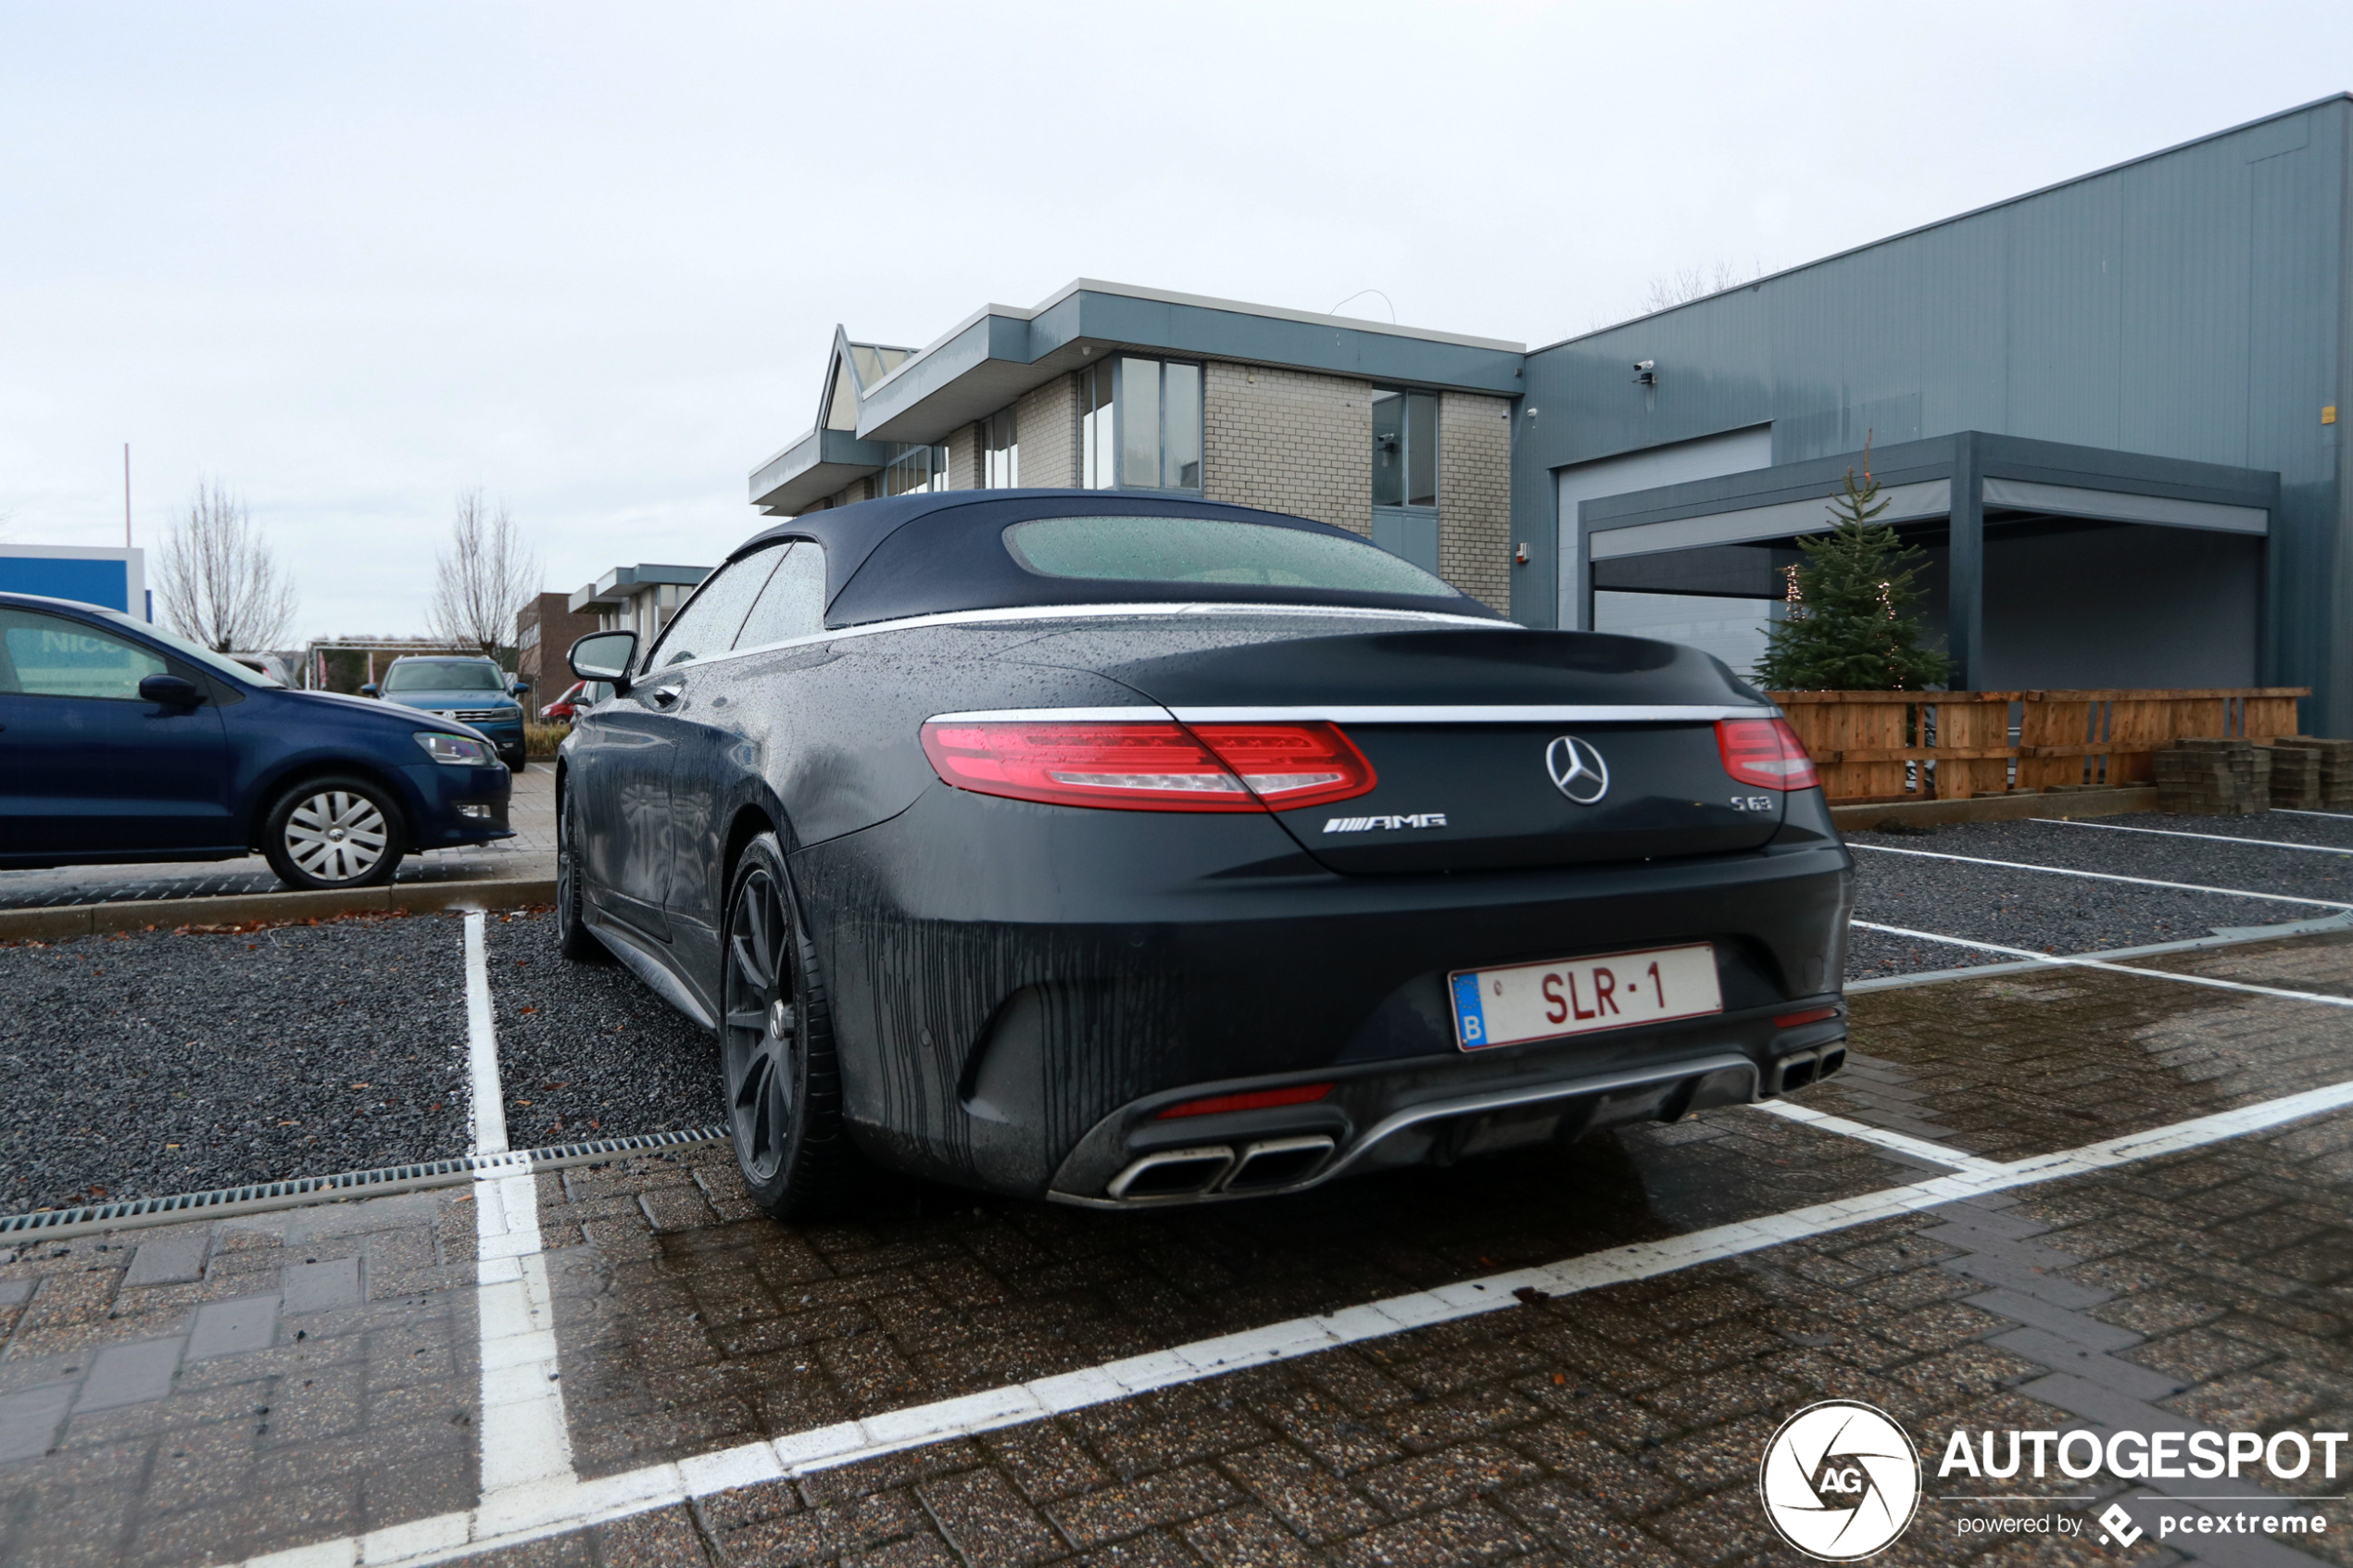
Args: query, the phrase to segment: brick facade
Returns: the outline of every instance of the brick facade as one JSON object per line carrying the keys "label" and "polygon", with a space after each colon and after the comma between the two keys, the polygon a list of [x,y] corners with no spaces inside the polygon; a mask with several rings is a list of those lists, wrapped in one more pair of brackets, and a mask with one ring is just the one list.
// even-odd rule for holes
{"label": "brick facade", "polygon": [[983,427],[976,422],[957,427],[949,436],[948,487],[954,490],[983,488]]}
{"label": "brick facade", "polygon": [[1205,366],[1204,489],[1208,499],[1304,516],[1369,536],[1371,522],[1371,384],[1363,381],[1213,360]]}
{"label": "brick facade", "polygon": [[1016,426],[1020,448],[1021,477],[1024,487],[1070,488],[1080,483],[1077,377],[1074,374],[1061,376],[1022,395],[1016,407]]}
{"label": "brick facade", "polygon": [[1441,397],[1439,458],[1440,563],[1445,580],[1501,612],[1509,614],[1512,551],[1510,505],[1511,406],[1507,399],[1449,392]]}
{"label": "brick facade", "polygon": [[517,614],[517,674],[533,684],[535,700],[544,705],[573,680],[564,658],[573,642],[600,629],[598,617],[593,613],[575,614],[569,609],[569,595],[545,592],[524,606]]}

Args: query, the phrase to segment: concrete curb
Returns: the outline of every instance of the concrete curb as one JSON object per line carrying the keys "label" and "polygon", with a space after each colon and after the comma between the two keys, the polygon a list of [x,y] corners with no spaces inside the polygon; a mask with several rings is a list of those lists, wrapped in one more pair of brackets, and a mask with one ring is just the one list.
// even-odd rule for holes
{"label": "concrete curb", "polygon": [[2158,810],[2158,791],[2153,786],[2124,786],[2115,788],[2011,794],[1983,798],[1913,801],[1831,806],[1833,822],[1842,832],[1868,831],[1882,822],[1894,821],[1908,826],[1930,826],[2047,818],[2094,817]]}
{"label": "concrete curb", "polygon": [[152,928],[331,919],[352,914],[501,909],[555,903],[556,880],[547,877],[418,884],[341,892],[289,892],[148,900],[129,900],[0,911],[0,941],[49,940]]}

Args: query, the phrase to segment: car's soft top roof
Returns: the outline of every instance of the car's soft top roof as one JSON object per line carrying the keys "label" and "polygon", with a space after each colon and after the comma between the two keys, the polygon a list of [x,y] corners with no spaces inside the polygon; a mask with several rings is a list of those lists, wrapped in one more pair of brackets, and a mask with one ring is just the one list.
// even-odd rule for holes
{"label": "car's soft top roof", "polygon": [[[802,514],[764,529],[729,555],[730,561],[773,540],[806,538],[824,546],[826,557],[826,625],[836,627],[934,613],[1038,605],[1164,602],[1171,596],[1167,585],[1142,582],[1044,577],[1023,570],[1002,544],[1002,531],[1013,522],[1055,516],[1177,516],[1219,518],[1315,533],[1363,543],[1362,534],[1295,516],[1180,497],[1061,489],[1019,489],[915,494]],[[1466,595],[1417,596],[1217,583],[1186,583],[1186,600],[1342,605],[1432,610],[1498,620],[1504,618]]]}

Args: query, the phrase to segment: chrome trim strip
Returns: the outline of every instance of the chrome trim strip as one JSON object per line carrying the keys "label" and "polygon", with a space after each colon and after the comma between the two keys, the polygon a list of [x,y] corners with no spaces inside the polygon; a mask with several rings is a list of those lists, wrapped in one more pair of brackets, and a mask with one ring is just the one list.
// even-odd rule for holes
{"label": "chrome trim strip", "polygon": [[1748,1073],[1750,1103],[1760,1100],[1761,1076],[1755,1063],[1743,1054],[1726,1052],[1601,1074],[1427,1102],[1392,1113],[1355,1140],[1339,1158],[1324,1163],[1306,1180],[1279,1188],[1254,1188],[1245,1193],[1215,1191],[1124,1200],[1115,1197],[1089,1197],[1051,1189],[1045,1195],[1050,1201],[1078,1207],[1116,1210],[1149,1206],[1240,1200],[1305,1191],[1338,1176],[1375,1145],[1399,1132],[1426,1122],[1556,1099],[1566,1099],[1703,1075],[1730,1069]]}
{"label": "chrome trim strip", "polygon": [[966,711],[934,715],[925,721],[934,723],[1031,722],[1058,721],[1082,723],[1103,722],[1170,722],[1174,718],[1168,709],[1154,704],[1111,708],[1057,708]]}
{"label": "chrome trim strip", "polygon": [[1322,1169],[1315,1180],[1321,1181],[1339,1174],[1378,1142],[1420,1123],[1559,1098],[1570,1098],[1680,1079],[1693,1078],[1729,1069],[1746,1071],[1750,1079],[1749,1100],[1759,1099],[1759,1074],[1755,1063],[1743,1054],[1729,1053],[1592,1076],[1567,1082],[1496,1091],[1410,1107],[1391,1114],[1356,1139],[1343,1154]]}
{"label": "chrome trim strip", "polygon": [[1190,601],[1185,602],[1011,607],[929,614],[853,625],[667,664],[635,678],[641,682],[653,673],[683,672],[734,659],[791,647],[827,643],[847,638],[938,626],[1137,616],[1302,615],[1347,619],[1390,619],[1507,631],[1527,630],[1516,622],[1445,612],[1365,607]]}
{"label": "chrome trim strip", "polygon": [[1778,710],[1770,707],[1690,705],[1474,705],[1171,707],[1142,704],[1118,708],[1043,708],[933,714],[930,722],[1066,722],[1175,721],[1210,723],[1325,721],[1358,724],[1433,723],[1548,723],[1710,722],[1722,719],[1774,717]]}
{"label": "chrome trim strip", "polygon": [[1711,722],[1722,719],[1773,718],[1779,710],[1769,706],[1597,704],[1593,705],[1323,705],[1238,707],[1174,707],[1171,710],[1180,721],[1207,723],[1321,721],[1356,724],[1498,723],[1523,722],[1554,724],[1656,722]]}

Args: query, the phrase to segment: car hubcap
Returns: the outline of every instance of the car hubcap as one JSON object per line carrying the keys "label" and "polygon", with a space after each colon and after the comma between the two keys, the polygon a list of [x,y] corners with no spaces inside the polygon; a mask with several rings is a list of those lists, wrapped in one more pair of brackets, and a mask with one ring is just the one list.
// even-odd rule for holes
{"label": "car hubcap", "polygon": [[759,1184],[772,1180],[786,1160],[794,1130],[796,1100],[801,1078],[801,1040],[786,949],[790,930],[777,884],[765,870],[754,870],[739,887],[730,921],[725,990],[724,1056],[732,1131],[739,1160],[749,1177]]}
{"label": "car hubcap", "polygon": [[384,856],[388,835],[384,816],[373,801],[353,791],[322,791],[298,803],[287,819],[283,840],[289,858],[306,874],[323,882],[346,882],[359,879],[376,868]]}

